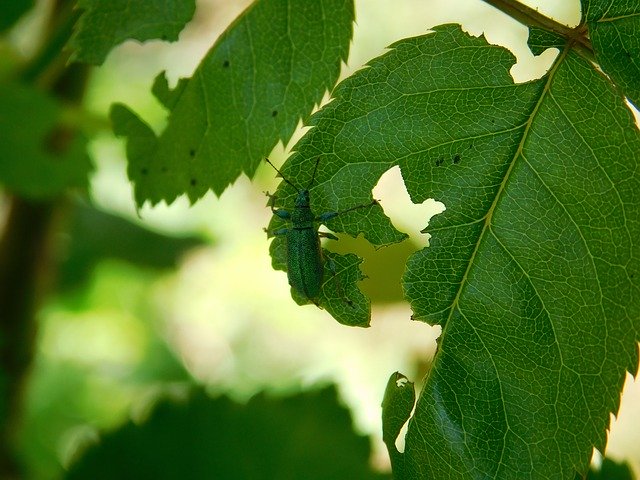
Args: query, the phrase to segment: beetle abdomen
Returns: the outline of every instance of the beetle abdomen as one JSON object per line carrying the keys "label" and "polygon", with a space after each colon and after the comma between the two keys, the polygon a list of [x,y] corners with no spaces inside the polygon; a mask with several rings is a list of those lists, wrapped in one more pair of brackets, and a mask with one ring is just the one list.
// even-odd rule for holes
{"label": "beetle abdomen", "polygon": [[316,229],[312,226],[306,226],[302,227],[292,227],[287,233],[287,258],[288,276],[289,284],[296,290],[307,298],[313,300],[318,297],[321,289],[323,277],[323,264],[319,238]]}

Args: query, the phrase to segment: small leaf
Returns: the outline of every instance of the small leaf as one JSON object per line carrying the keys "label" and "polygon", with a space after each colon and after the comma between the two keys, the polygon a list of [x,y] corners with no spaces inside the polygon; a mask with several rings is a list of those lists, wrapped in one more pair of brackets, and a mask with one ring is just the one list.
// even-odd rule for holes
{"label": "small leaf", "polygon": [[415,403],[415,395],[414,384],[408,380],[405,376],[398,372],[391,375],[386,388],[382,405],[382,415],[383,439],[390,454],[394,474],[396,478],[403,478],[404,474],[404,468],[403,457],[396,447],[396,441],[402,428],[409,418]]}
{"label": "small leaf", "polygon": [[636,1],[621,1],[615,2],[593,1],[587,2],[586,19],[588,23],[590,36],[597,60],[604,71],[611,77],[621,90],[636,107],[640,107],[640,34],[640,4]]}
{"label": "small leaf", "polygon": [[356,286],[356,282],[363,280],[364,276],[358,267],[363,261],[354,254],[340,255],[332,252],[324,251],[325,264],[324,283],[320,298],[320,305],[342,324],[349,326],[368,327],[370,323],[371,307],[369,299],[364,296]]}
{"label": "small leaf", "polygon": [[61,115],[61,108],[54,99],[39,91],[22,85],[4,83],[0,85],[0,183],[10,190],[21,195],[36,199],[48,198],[59,194],[69,188],[79,187],[84,189],[88,182],[87,176],[92,167],[86,152],[86,140],[80,133],[60,123]]}
{"label": "small leaf", "polygon": [[178,102],[181,96],[188,84],[188,79],[181,79],[173,90],[168,87],[168,81],[164,72],[157,76],[152,88],[152,92],[156,97],[168,110],[172,110]]}
{"label": "small leaf", "polygon": [[593,467],[590,468],[586,478],[577,474],[575,480],[634,480],[635,478],[629,464],[625,462],[621,463],[616,462],[608,458],[604,458],[599,468]]}
{"label": "small leaf", "polygon": [[77,7],[84,11],[76,26],[69,44],[74,51],[70,60],[97,65],[102,64],[110,51],[116,46],[129,39],[137,40],[141,42],[153,39],[159,39],[167,41],[176,41],[180,32],[195,13],[195,0],[78,0]]}
{"label": "small leaf", "polygon": [[[341,61],[346,59],[352,31],[353,2],[341,0],[325,0],[310,2],[303,0],[258,0],[249,7],[218,40],[202,61],[191,79],[182,82],[173,90],[169,89],[163,74],[155,81],[154,92],[170,112],[167,126],[157,139],[153,148],[148,148],[146,133],[142,147],[134,145],[141,138],[136,134],[149,129],[144,124],[134,128],[130,136],[125,127],[116,125],[121,114],[113,118],[117,133],[128,137],[129,176],[135,185],[135,198],[140,207],[147,200],[153,205],[163,200],[170,204],[178,195],[186,193],[193,203],[211,189],[218,196],[242,173],[252,176],[261,161],[279,141],[287,142],[301,118],[305,119],[326,91],[334,85],[339,73]],[[130,113],[126,121],[142,122]]]}
{"label": "small leaf", "polygon": [[534,27],[529,29],[528,45],[534,55],[539,55],[549,48],[555,48],[562,50],[567,42],[565,38],[555,33],[539,28]]}

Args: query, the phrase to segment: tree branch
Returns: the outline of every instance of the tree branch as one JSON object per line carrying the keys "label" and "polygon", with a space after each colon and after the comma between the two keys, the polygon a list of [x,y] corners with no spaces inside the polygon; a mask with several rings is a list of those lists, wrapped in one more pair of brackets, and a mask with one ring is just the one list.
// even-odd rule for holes
{"label": "tree branch", "polygon": [[591,43],[589,39],[586,35],[586,30],[583,25],[573,28],[556,21],[542,14],[536,10],[515,0],[482,0],[526,26],[531,27],[538,27],[557,34],[567,39],[580,54],[591,61],[596,61]]}

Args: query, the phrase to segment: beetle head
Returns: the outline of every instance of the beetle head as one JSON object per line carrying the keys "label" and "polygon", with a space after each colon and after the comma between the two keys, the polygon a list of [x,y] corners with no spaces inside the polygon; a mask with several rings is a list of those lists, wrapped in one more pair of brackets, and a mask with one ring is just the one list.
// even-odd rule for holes
{"label": "beetle head", "polygon": [[304,190],[299,191],[295,201],[295,207],[308,207],[310,204],[310,194],[308,189],[304,189]]}

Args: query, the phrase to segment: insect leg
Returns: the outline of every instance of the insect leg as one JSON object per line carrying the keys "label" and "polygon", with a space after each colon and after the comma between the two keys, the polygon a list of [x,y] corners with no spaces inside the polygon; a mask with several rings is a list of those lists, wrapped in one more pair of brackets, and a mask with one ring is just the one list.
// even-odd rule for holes
{"label": "insect leg", "polygon": [[291,214],[289,211],[282,209],[276,209],[272,208],[272,212],[277,216],[282,219],[283,219],[287,220],[291,218]]}
{"label": "insect leg", "polygon": [[276,198],[276,194],[271,194],[268,192],[264,192],[269,199],[268,205],[271,209],[272,213],[276,215],[280,218],[287,220],[291,218],[291,214],[289,211],[282,209],[278,209],[274,207],[274,205]]}
{"label": "insect leg", "polygon": [[282,235],[286,235],[289,231],[290,230],[289,228],[285,228],[277,229],[269,231],[268,229],[264,228],[262,229],[269,235],[277,236]]}

